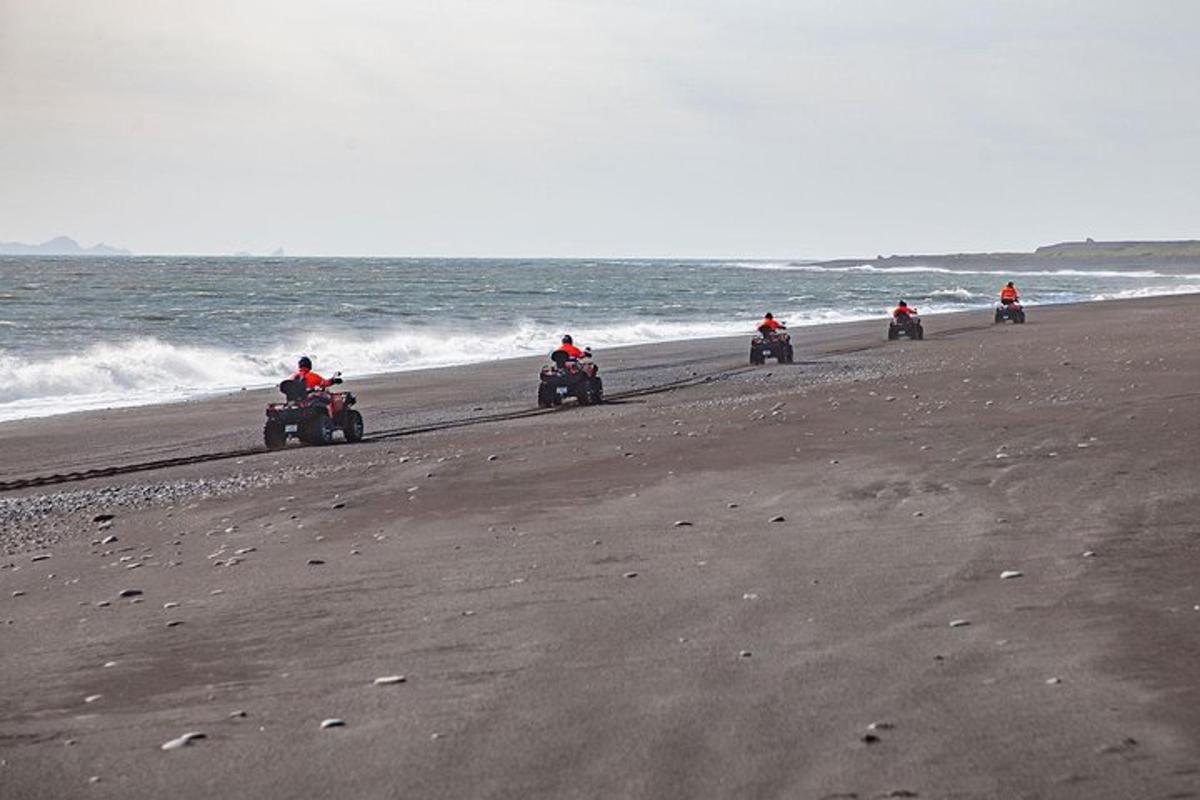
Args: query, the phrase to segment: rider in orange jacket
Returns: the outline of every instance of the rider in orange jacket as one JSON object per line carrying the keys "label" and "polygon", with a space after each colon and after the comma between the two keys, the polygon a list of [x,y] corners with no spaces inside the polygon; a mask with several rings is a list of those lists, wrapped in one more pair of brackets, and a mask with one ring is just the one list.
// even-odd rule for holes
{"label": "rider in orange jacket", "polygon": [[757,327],[757,330],[761,331],[765,328],[773,331],[783,329],[785,329],[786,326],[774,319],[772,312],[767,312],[762,320]]}
{"label": "rider in orange jacket", "polygon": [[906,301],[900,300],[896,308],[893,310],[892,315],[894,318],[898,318],[903,315],[913,317],[917,316],[917,309],[907,305]]}
{"label": "rider in orange jacket", "polygon": [[1004,306],[1019,302],[1018,293],[1013,282],[1009,281],[1002,289],[1000,295],[1000,301]]}
{"label": "rider in orange jacket", "polygon": [[587,353],[573,344],[573,338],[569,335],[563,335],[560,345],[555,352],[561,351],[566,353],[570,358],[577,359],[584,358]]}
{"label": "rider in orange jacket", "polygon": [[326,379],[312,371],[312,360],[306,356],[299,359],[297,371],[291,377],[292,380],[302,380],[307,390],[324,389],[334,384],[339,379]]}

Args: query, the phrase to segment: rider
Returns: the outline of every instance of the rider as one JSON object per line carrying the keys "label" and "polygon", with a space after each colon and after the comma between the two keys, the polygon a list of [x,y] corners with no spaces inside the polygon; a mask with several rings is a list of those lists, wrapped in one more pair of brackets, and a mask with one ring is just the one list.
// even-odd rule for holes
{"label": "rider", "polygon": [[786,326],[774,319],[772,312],[766,312],[764,318],[757,327],[757,330],[765,335],[780,330],[786,329]]}
{"label": "rider", "polygon": [[312,362],[309,357],[305,356],[299,359],[297,371],[291,376],[291,380],[301,380],[307,390],[322,389],[327,388],[340,380],[336,378],[332,379],[326,379],[312,371]]}
{"label": "rider", "polygon": [[587,354],[582,350],[573,344],[573,338],[569,335],[564,335],[561,340],[561,344],[554,352],[565,352],[567,356],[573,359],[577,359],[584,358]]}
{"label": "rider", "polygon": [[1004,305],[1011,305],[1019,302],[1018,293],[1013,281],[1009,281],[1002,289],[1000,295],[1000,302]]}
{"label": "rider", "polygon": [[902,316],[906,316],[913,317],[917,316],[917,309],[907,305],[906,301],[900,299],[897,306],[892,313],[893,318],[899,319]]}

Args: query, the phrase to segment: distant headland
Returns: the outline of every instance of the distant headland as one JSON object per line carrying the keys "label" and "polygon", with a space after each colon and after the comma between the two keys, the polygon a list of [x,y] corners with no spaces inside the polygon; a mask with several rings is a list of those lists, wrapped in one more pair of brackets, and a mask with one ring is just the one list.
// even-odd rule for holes
{"label": "distant headland", "polygon": [[1152,241],[1096,241],[1090,238],[1083,241],[1064,242],[1041,246],[1032,252],[1013,252],[893,255],[878,255],[873,259],[840,259],[818,262],[828,266],[850,266],[868,263],[883,263],[888,265],[925,264],[940,262],[1008,264],[1018,262],[1052,263],[1066,259],[1118,260],[1139,259],[1187,259],[1200,258],[1200,240]]}
{"label": "distant headland", "polygon": [[131,255],[131,251],[101,243],[88,248],[83,247],[74,239],[64,236],[59,236],[39,244],[28,244],[17,242],[0,242],[0,255],[40,255],[63,256],[124,256]]}

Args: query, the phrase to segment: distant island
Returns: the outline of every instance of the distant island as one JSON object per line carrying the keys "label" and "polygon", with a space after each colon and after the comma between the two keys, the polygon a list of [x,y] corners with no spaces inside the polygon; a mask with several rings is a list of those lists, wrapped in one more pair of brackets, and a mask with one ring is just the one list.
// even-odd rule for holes
{"label": "distant island", "polygon": [[1012,252],[896,255],[878,255],[873,259],[840,259],[816,262],[825,266],[850,266],[875,263],[891,265],[942,263],[986,263],[990,264],[1035,263],[1049,263],[1069,259],[1114,260],[1143,259],[1189,259],[1200,258],[1200,240],[1154,241],[1127,241],[1099,242],[1089,238],[1083,241],[1064,242],[1041,246],[1032,252]]}
{"label": "distant island", "polygon": [[0,242],[0,255],[39,255],[62,256],[124,256],[133,255],[130,251],[100,243],[88,248],[84,248],[74,239],[64,236],[59,236],[39,244],[28,244],[17,242]]}

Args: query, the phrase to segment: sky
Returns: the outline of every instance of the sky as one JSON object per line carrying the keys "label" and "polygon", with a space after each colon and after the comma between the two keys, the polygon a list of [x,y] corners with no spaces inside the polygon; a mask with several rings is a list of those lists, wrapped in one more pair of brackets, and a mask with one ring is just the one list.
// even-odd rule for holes
{"label": "sky", "polygon": [[995,0],[205,0],[0,0],[0,240],[38,242],[65,233],[89,245],[101,240],[142,253],[218,254],[281,248],[294,255],[798,258],[1024,249],[1064,239],[1200,238],[1200,4],[1189,0]]}

